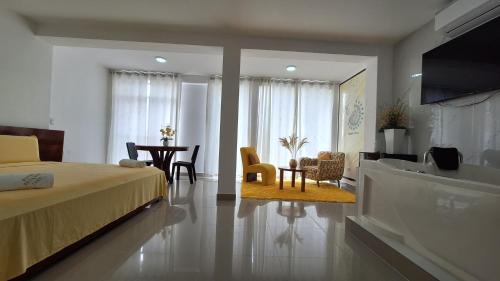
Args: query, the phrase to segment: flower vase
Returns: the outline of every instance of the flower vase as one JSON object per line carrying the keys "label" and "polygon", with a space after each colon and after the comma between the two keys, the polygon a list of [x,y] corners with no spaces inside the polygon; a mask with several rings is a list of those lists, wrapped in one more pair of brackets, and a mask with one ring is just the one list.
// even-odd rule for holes
{"label": "flower vase", "polygon": [[291,169],[295,169],[297,166],[297,160],[295,159],[290,159],[289,164],[289,165]]}
{"label": "flower vase", "polygon": [[169,140],[167,139],[165,140],[163,140],[163,146],[168,147],[169,145]]}
{"label": "flower vase", "polygon": [[386,145],[386,153],[391,154],[400,154],[407,153],[407,148],[405,145],[405,137],[406,129],[386,129],[384,130]]}

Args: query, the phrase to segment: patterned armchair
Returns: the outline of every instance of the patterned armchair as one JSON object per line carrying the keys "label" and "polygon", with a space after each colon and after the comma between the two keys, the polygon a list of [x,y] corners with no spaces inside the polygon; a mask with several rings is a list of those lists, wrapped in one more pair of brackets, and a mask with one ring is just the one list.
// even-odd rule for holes
{"label": "patterned armchair", "polygon": [[318,154],[318,158],[301,158],[299,162],[300,167],[306,169],[306,178],[311,179],[316,181],[318,186],[320,181],[327,180],[336,180],[340,188],[340,181],[343,175],[344,169],[345,154],[340,152],[327,152],[323,151]]}

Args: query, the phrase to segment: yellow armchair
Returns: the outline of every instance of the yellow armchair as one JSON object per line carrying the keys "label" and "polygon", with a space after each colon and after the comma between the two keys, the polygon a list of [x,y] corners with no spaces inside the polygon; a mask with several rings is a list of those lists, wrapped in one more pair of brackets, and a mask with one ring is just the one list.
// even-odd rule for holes
{"label": "yellow armchair", "polygon": [[240,152],[242,161],[243,171],[243,182],[249,182],[257,180],[257,173],[261,173],[262,181],[263,185],[273,185],[276,180],[276,170],[274,166],[270,164],[261,163],[257,155],[255,147],[241,147]]}

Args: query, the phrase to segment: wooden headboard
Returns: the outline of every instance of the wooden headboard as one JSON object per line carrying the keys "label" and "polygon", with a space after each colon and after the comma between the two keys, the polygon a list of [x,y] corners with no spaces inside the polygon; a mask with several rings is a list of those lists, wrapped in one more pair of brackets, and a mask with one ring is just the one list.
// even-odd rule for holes
{"label": "wooden headboard", "polygon": [[63,155],[64,135],[64,131],[43,129],[27,128],[20,127],[0,126],[0,135],[30,136],[35,136],[38,138],[40,158],[43,161],[51,161],[62,162]]}

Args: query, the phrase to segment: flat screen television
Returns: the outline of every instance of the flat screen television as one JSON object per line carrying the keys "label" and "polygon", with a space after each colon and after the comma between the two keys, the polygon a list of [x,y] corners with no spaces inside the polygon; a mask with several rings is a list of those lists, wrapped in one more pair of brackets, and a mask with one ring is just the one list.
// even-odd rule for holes
{"label": "flat screen television", "polygon": [[422,85],[421,104],[430,104],[466,96],[498,90],[500,90],[500,16],[430,51],[423,54],[422,63]]}

